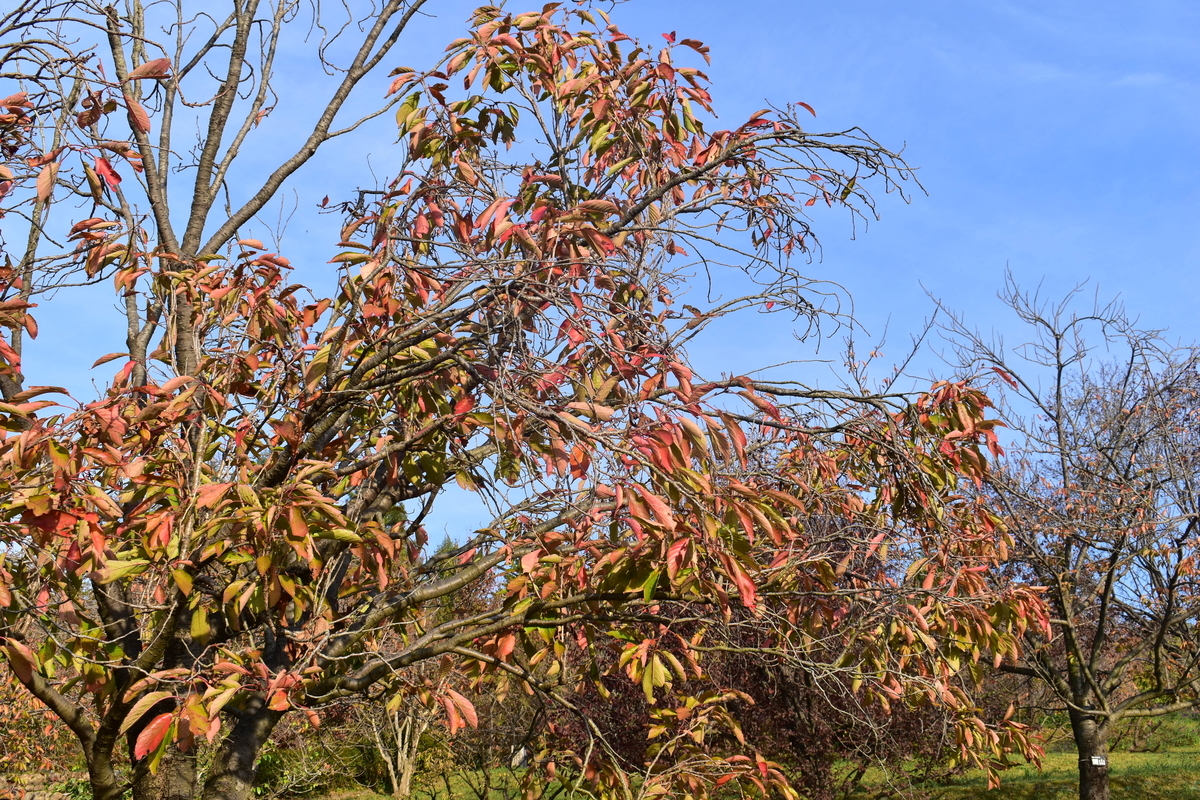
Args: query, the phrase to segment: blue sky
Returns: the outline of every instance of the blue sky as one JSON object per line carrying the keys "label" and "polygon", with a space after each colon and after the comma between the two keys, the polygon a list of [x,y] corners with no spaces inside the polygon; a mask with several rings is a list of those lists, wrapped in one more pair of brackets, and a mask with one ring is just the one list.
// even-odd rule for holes
{"label": "blue sky", "polygon": [[1171,0],[1143,2],[887,2],[868,0],[828,3],[746,0],[735,5],[706,1],[686,4],[653,0],[629,4],[626,26],[652,30],[677,28],[712,45],[715,94],[730,119],[773,101],[803,100],[816,107],[822,131],[860,125],[887,146],[903,147],[929,194],[914,196],[912,204],[881,202],[882,219],[852,241],[844,227],[827,223],[822,233],[824,257],[813,273],[841,282],[854,297],[858,317],[874,333],[890,319],[891,340],[899,345],[931,310],[925,289],[964,311],[980,328],[1007,327],[1008,319],[995,297],[1007,266],[1027,286],[1043,280],[1052,294],[1089,278],[1105,298],[1119,294],[1147,326],[1166,327],[1185,341],[1200,338],[1196,304],[1200,192],[1200,3]]}
{"label": "blue sky", "polygon": [[[880,198],[881,220],[854,235],[844,217],[818,219],[824,254],[810,274],[841,283],[853,298],[858,319],[874,335],[890,330],[884,363],[933,310],[925,291],[938,295],[982,329],[1011,327],[996,296],[1006,268],[1029,287],[1043,280],[1051,295],[1089,279],[1105,299],[1119,294],[1146,326],[1167,327],[1181,340],[1200,340],[1200,321],[1193,311],[1200,287],[1200,224],[1200,4],[1192,0],[1001,2],[843,0],[835,3],[792,0],[634,0],[615,9],[614,18],[626,32],[649,41],[672,29],[711,45],[715,106],[729,126],[765,104],[803,100],[818,110],[817,129],[831,131],[859,125],[887,146],[903,149],[928,192],[906,204],[897,197]],[[305,178],[291,187],[301,208],[283,252],[297,262],[320,252],[329,232],[303,216],[322,195],[365,182],[367,159],[379,177],[387,175],[394,133],[387,116],[345,146],[322,155]],[[120,330],[93,321],[112,304],[111,294],[63,297],[68,313],[42,313],[43,338],[30,354],[30,382],[85,385],[79,362],[122,347]],[[783,320],[751,317],[693,353],[706,372],[803,356]],[[463,30],[472,2],[433,0],[434,18],[422,20],[388,65],[423,67]],[[269,118],[258,153],[264,164],[316,109],[300,107]],[[284,92],[317,84],[299,47],[279,71]],[[366,86],[361,108],[378,102],[387,81],[381,73],[378,93]],[[515,12],[537,7],[535,3],[508,3]],[[325,270],[323,255],[304,270]],[[104,366],[93,373],[102,382],[112,371]]]}
{"label": "blue sky", "polygon": [[[986,329],[1007,320],[994,297],[1007,265],[1025,285],[1044,280],[1052,293],[1089,278],[1105,297],[1119,294],[1147,326],[1166,327],[1185,340],[1200,339],[1194,307],[1198,286],[1197,218],[1200,206],[1200,5],[1189,0],[950,2],[743,0],[735,4],[705,0],[633,0],[617,8],[613,17],[628,32],[651,41],[669,29],[704,41],[712,47],[714,95],[722,121],[731,124],[768,102],[804,101],[816,107],[821,131],[861,126],[885,145],[903,149],[928,192],[907,205],[894,197],[882,198],[882,219],[854,237],[842,218],[818,219],[825,257],[810,272],[845,285],[861,323],[874,335],[888,326],[894,350],[929,313],[928,289]],[[392,132],[386,116],[346,148],[327,152],[295,188],[302,209],[339,186],[361,184],[369,160],[377,175],[387,175]],[[434,0],[435,17],[421,21],[392,62],[424,67],[462,28],[473,2]],[[262,153],[269,156],[307,115],[302,107],[273,117]],[[279,78],[298,90],[310,77],[297,48],[294,64],[285,63]],[[778,320],[761,330],[761,346],[791,350],[790,339]],[[327,232],[309,227],[302,210],[288,232],[320,247]],[[68,328],[61,342],[42,345],[68,351],[80,341]],[[81,297],[73,305],[109,304],[107,298]],[[727,359],[720,346],[711,354],[714,367]],[[362,108],[378,101],[378,94],[367,91]]]}

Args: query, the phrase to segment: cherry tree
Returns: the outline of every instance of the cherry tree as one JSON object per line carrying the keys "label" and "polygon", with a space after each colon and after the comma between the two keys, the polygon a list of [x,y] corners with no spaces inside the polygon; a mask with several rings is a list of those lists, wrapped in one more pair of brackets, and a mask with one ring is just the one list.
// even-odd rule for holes
{"label": "cherry tree", "polygon": [[[735,127],[714,131],[704,44],[668,33],[653,46],[627,37],[599,9],[555,4],[522,15],[485,7],[431,69],[394,66],[394,47],[427,0],[387,0],[309,47],[335,75],[327,98],[276,96],[277,58],[295,27],[331,32],[331,11],[239,0],[220,12],[179,2],[101,7],[76,0],[35,0],[0,19],[8,94],[1,102],[6,265],[0,273],[2,373],[0,636],[14,677],[70,728],[86,758],[94,796],[249,798],[259,751],[285,714],[320,724],[322,707],[371,690],[428,703],[453,732],[478,721],[466,687],[520,687],[571,710],[571,681],[600,679],[602,667],[639,683],[657,715],[656,764],[638,791],[698,795],[732,782],[748,794],[792,793],[782,772],[745,745],[722,750],[715,731],[738,732],[725,706],[742,695],[704,679],[705,630],[693,624],[750,615],[769,622],[767,648],[788,654],[833,653],[824,665],[878,703],[924,700],[954,707],[964,756],[994,768],[1010,748],[1031,750],[1018,725],[984,726],[954,675],[982,655],[1011,660],[1042,607],[1030,589],[996,589],[989,576],[1006,542],[992,510],[960,493],[959,482],[981,480],[995,438],[986,396],[967,384],[940,382],[921,395],[873,394],[694,372],[686,349],[715,319],[760,310],[817,319],[818,296],[799,266],[814,247],[809,214],[827,207],[874,213],[868,187],[895,188],[910,172],[897,157],[860,132],[814,133],[807,105],[763,110]],[[399,128],[392,177],[344,202],[309,202],[344,221],[328,255],[329,291],[295,282],[292,263],[313,254],[273,252],[250,234],[258,214],[311,158],[387,112]],[[113,284],[128,347],[97,359],[117,370],[98,397],[77,399],[36,381],[38,365],[21,359],[39,311],[79,285]],[[630,796],[633,784],[596,730],[587,747],[561,751],[549,739],[527,776],[531,797],[553,779],[604,797]],[[255,182],[243,152],[265,118],[287,101],[315,111],[310,132]],[[422,523],[466,492],[479,494],[493,518],[432,552]],[[730,270],[750,289],[734,300],[678,302],[694,269]],[[374,112],[347,118],[350,96],[381,97]],[[463,680],[418,685],[432,663]],[[199,786],[195,750],[210,744],[213,763]]]}
{"label": "cherry tree", "polygon": [[1010,280],[1003,297],[1025,326],[1028,339],[1012,349],[958,324],[954,328],[965,364],[995,372],[1005,403],[1004,420],[1012,427],[1015,444],[987,477],[987,487],[1013,536],[1007,567],[1012,578],[1045,587],[1052,620],[1050,632],[1029,627],[1022,657],[1000,668],[1038,681],[1069,720],[1079,759],[1079,794],[1082,800],[1106,800],[1109,796],[1108,745],[1119,723],[1180,712],[1200,705],[1200,662],[1196,622],[1200,609],[1194,559],[1200,513],[1195,486],[1200,385],[1197,350],[1171,344],[1157,331],[1141,329],[1118,304],[1080,308],[1074,291],[1058,302],[1022,290]]}

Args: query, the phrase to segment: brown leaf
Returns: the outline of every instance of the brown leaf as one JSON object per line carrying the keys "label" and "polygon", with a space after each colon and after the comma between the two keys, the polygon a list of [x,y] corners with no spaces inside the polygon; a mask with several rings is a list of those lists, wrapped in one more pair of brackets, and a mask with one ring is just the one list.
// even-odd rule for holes
{"label": "brown leaf", "polygon": [[137,132],[145,134],[151,132],[151,124],[147,113],[143,107],[127,93],[124,97],[128,113],[128,117],[131,127]]}
{"label": "brown leaf", "polygon": [[37,195],[37,201],[41,203],[48,202],[52,194],[59,165],[56,163],[49,163],[42,167],[38,175],[36,183]]}
{"label": "brown leaf", "polygon": [[171,61],[167,58],[160,58],[143,63],[129,73],[127,80],[135,80],[147,78],[156,78],[167,77],[171,66]]}

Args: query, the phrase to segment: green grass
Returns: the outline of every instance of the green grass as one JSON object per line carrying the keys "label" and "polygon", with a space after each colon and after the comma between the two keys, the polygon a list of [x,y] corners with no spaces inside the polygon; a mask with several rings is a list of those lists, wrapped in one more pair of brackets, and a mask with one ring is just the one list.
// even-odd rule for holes
{"label": "green grass", "polygon": [[[1195,770],[1200,758],[1200,748],[1189,747],[1154,753],[1135,753],[1119,752],[1110,754],[1111,795],[1118,800],[1200,800],[1200,771]],[[988,800],[1073,800],[1078,796],[1075,752],[1047,753],[1040,771],[1030,765],[1013,768],[1001,774],[1002,786],[989,792],[982,772],[969,773],[954,780],[950,785],[928,789],[930,800],[967,800],[973,798]]]}
{"label": "green grass", "polygon": [[[1200,747],[1186,747],[1155,753],[1137,753],[1119,752],[1110,755],[1112,795],[1115,800],[1200,800]],[[982,772],[970,772],[956,778],[949,785],[923,787],[927,800],[1071,800],[1077,799],[1076,756],[1073,752],[1053,752],[1047,754],[1041,771],[1030,765],[1019,766],[1002,773],[1002,786],[995,790],[988,790]],[[365,789],[334,792],[327,800],[392,800],[387,796]],[[476,796],[459,776],[451,776],[452,800],[475,800]],[[412,800],[445,800],[444,791],[429,792],[430,786],[415,793]],[[875,786],[855,796],[863,799],[889,795],[882,793],[887,787]]]}

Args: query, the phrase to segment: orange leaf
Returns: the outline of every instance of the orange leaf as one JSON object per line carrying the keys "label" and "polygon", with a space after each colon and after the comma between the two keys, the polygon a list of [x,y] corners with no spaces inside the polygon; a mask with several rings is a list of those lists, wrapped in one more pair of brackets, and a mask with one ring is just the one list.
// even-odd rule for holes
{"label": "orange leaf", "polygon": [[197,507],[204,508],[214,506],[223,496],[232,485],[231,483],[214,483],[204,485],[199,488],[196,493]]}
{"label": "orange leaf", "polygon": [[[141,719],[155,705],[174,696],[170,691],[156,691],[143,696],[128,712],[122,722],[119,732],[123,734]],[[169,712],[164,716],[170,716]]]}
{"label": "orange leaf", "polygon": [[10,666],[14,673],[23,684],[29,684],[32,679],[35,664],[32,652],[21,642],[10,638],[5,647]]}
{"label": "orange leaf", "polygon": [[303,515],[303,510],[297,506],[293,506],[288,509],[288,518],[290,530],[293,537],[297,539],[304,539],[308,537],[309,533],[309,529]]}

